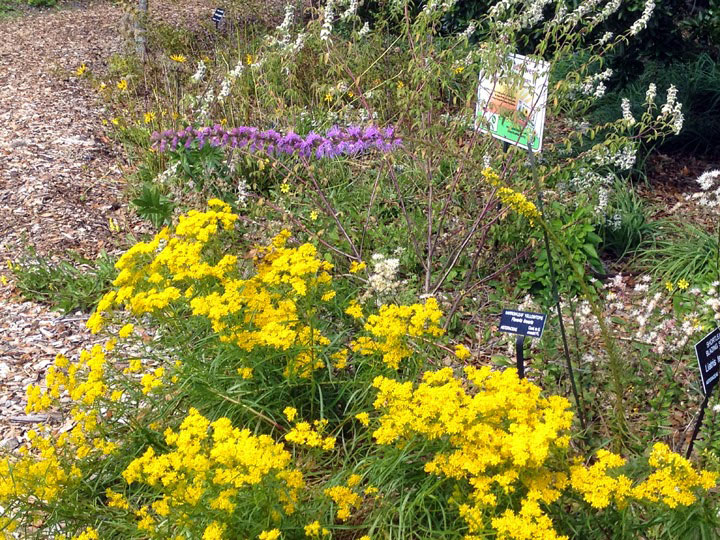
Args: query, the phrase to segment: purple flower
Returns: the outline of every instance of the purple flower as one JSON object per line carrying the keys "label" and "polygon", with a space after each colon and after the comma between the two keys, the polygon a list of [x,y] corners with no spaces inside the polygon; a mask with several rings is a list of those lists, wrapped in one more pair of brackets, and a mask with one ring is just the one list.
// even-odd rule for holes
{"label": "purple flower", "polygon": [[251,152],[263,151],[269,154],[297,155],[308,158],[314,155],[316,158],[335,157],[341,155],[358,155],[373,149],[388,153],[402,144],[401,139],[394,136],[394,127],[382,129],[375,126],[366,127],[352,126],[345,128],[333,126],[324,136],[313,132],[303,137],[291,131],[284,135],[273,129],[262,131],[252,126],[241,126],[227,130],[217,123],[212,127],[194,128],[190,127],[176,132],[170,130],[152,133],[153,146],[160,152],[176,149],[181,143],[186,150],[192,148],[194,142],[199,150],[208,142],[214,147],[246,147]]}

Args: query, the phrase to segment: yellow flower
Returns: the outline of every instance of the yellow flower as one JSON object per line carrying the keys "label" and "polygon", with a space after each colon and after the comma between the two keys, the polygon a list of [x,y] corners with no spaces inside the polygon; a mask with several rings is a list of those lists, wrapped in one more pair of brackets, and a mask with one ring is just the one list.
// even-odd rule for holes
{"label": "yellow flower", "polygon": [[324,96],[324,101],[328,103],[330,103],[332,102],[334,98],[333,97],[330,93],[326,93],[325,98]]}
{"label": "yellow flower", "polygon": [[328,301],[335,297],[336,295],[336,291],[332,290],[327,292],[322,296],[321,300],[324,301]]}
{"label": "yellow flower", "polygon": [[274,529],[269,531],[264,531],[259,535],[258,539],[261,540],[276,540],[280,538],[281,534],[279,530],[278,529]]}
{"label": "yellow flower", "polygon": [[222,540],[226,525],[222,525],[216,522],[212,522],[204,531],[202,539],[205,540]]}
{"label": "yellow flower", "polygon": [[366,264],[367,263],[360,261],[361,262],[353,261],[350,266],[350,270],[349,268],[350,273],[357,273],[365,269],[366,268]]}
{"label": "yellow flower", "polygon": [[122,327],[118,333],[119,338],[125,338],[132,334],[134,330],[134,325],[130,323],[128,323]]}
{"label": "yellow flower", "polygon": [[144,122],[145,124],[149,124],[155,120],[157,115],[153,112],[146,112],[144,115]]}
{"label": "yellow flower", "polygon": [[309,216],[312,221],[318,220],[319,214],[316,210],[312,210],[314,211],[311,211],[310,216]]}
{"label": "yellow flower", "polygon": [[677,284],[678,289],[682,290],[686,290],[689,286],[689,282],[683,278],[684,279],[679,280]]}
{"label": "yellow flower", "polygon": [[116,126],[119,124],[119,119],[116,117],[111,119],[111,123]]}
{"label": "yellow flower", "polygon": [[101,82],[99,86],[99,87],[101,90],[105,90],[107,88],[107,84],[105,82]]}
{"label": "yellow flower", "polygon": [[455,354],[460,360],[464,360],[471,357],[471,353],[469,349],[465,346],[461,344],[459,344],[455,346]]}
{"label": "yellow flower", "polygon": [[184,55],[178,54],[174,55],[171,55],[170,58],[172,60],[175,62],[180,63],[182,63],[186,62],[187,58]]}
{"label": "yellow flower", "polygon": [[127,81],[125,79],[121,79],[117,84],[117,88],[121,91],[125,91],[127,89],[128,85]]}
{"label": "yellow flower", "polygon": [[280,185],[280,189],[282,193],[286,194],[290,192],[290,185],[287,183],[283,183]]}
{"label": "yellow flower", "polygon": [[291,423],[295,419],[297,414],[297,410],[295,408],[291,407],[286,407],[283,411],[283,413],[288,419]]}
{"label": "yellow flower", "polygon": [[672,292],[674,289],[674,284],[670,281],[666,281],[664,286],[668,292]]}
{"label": "yellow flower", "polygon": [[357,319],[361,319],[363,316],[362,308],[356,300],[352,300],[349,306],[345,311],[345,313]]}
{"label": "yellow flower", "polygon": [[400,90],[404,88],[404,85],[403,81],[398,81],[397,84],[397,89]]}
{"label": "yellow flower", "polygon": [[8,285],[8,280],[6,276],[4,275],[0,275],[0,284],[4,285],[4,286]]}
{"label": "yellow flower", "polygon": [[246,53],[245,60],[247,65],[251,65],[253,63],[254,59],[252,55],[248,53],[247,55]]}
{"label": "yellow flower", "polygon": [[325,528],[320,525],[319,520],[305,526],[304,529],[305,535],[308,537],[318,537],[325,536],[329,534],[329,530]]}
{"label": "yellow flower", "polygon": [[238,373],[243,379],[247,380],[252,378],[253,376],[253,368],[249,367],[245,367],[243,368],[238,368]]}
{"label": "yellow flower", "polygon": [[465,69],[464,66],[459,66],[454,69],[454,74],[461,74],[464,70]]}
{"label": "yellow flower", "polygon": [[87,70],[87,67],[85,63],[83,63],[76,69],[75,74],[79,77],[85,74]]}
{"label": "yellow flower", "polygon": [[370,419],[369,414],[366,412],[361,412],[363,413],[358,413],[355,417],[362,425],[367,427],[369,425]]}

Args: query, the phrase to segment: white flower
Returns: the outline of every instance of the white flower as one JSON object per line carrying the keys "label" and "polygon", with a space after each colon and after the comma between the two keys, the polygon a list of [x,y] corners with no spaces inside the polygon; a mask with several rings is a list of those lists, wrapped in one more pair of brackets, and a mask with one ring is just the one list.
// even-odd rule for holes
{"label": "white flower", "polygon": [[636,35],[645,28],[647,27],[647,24],[655,8],[655,0],[647,0],[640,18],[634,22],[630,29],[630,35]]}
{"label": "white flower", "polygon": [[720,178],[720,170],[716,169],[715,170],[707,171],[702,174],[696,180],[700,187],[704,191],[708,191],[713,185],[715,180]]}
{"label": "white flower", "polygon": [[613,32],[605,32],[598,42],[599,45],[603,45],[607,43],[611,40],[614,35]]}
{"label": "white flower", "polygon": [[654,103],[654,100],[656,96],[656,86],[654,83],[650,83],[647,90],[646,94],[645,103],[650,104]]}
{"label": "white flower", "polygon": [[630,102],[628,98],[622,98],[621,105],[622,112],[623,118],[628,125],[632,125],[635,124],[635,120],[632,114]]}
{"label": "white flower", "polygon": [[667,91],[667,96],[666,103],[662,106],[661,111],[661,115],[669,115],[673,112],[676,101],[677,93],[677,89],[674,85],[670,85]]}
{"label": "white flower", "polygon": [[471,23],[461,34],[461,37],[465,39],[470,39],[475,32],[477,28],[475,23]]}
{"label": "white flower", "polygon": [[350,0],[348,7],[346,10],[340,17],[341,20],[346,20],[357,14],[356,13],[358,8],[358,0]]}
{"label": "white flower", "polygon": [[361,29],[358,31],[359,36],[363,37],[369,34],[370,30],[369,23],[365,22]]}
{"label": "white flower", "polygon": [[320,33],[320,39],[323,41],[327,41],[330,37],[333,28],[332,24],[335,16],[334,9],[334,0],[328,0],[326,4],[324,9],[323,22]]}
{"label": "white flower", "polygon": [[207,67],[205,63],[202,60],[198,62],[197,71],[189,78],[194,83],[200,82],[203,78],[206,72]]}

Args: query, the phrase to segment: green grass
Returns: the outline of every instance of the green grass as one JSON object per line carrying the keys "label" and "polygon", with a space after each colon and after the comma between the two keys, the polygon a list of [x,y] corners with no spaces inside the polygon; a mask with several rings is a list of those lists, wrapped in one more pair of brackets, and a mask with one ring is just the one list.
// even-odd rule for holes
{"label": "green grass", "polygon": [[103,252],[94,262],[75,253],[70,252],[71,259],[55,263],[45,257],[38,255],[32,248],[28,248],[27,254],[14,264],[12,270],[17,288],[26,299],[39,302],[66,313],[79,310],[89,312],[100,298],[109,288],[115,276],[114,258]]}
{"label": "green grass", "polygon": [[717,279],[717,272],[716,263],[719,246],[716,235],[690,223],[676,222],[667,222],[660,228],[661,234],[653,246],[642,248],[639,254],[638,264],[642,268],[666,281],[676,282],[682,278],[693,284],[704,283]]}

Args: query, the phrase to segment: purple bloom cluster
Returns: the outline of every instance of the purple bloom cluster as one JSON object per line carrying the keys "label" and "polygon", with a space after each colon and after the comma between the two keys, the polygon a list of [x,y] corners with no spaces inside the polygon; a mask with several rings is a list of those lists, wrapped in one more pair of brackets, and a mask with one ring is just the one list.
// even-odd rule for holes
{"label": "purple bloom cluster", "polygon": [[283,135],[273,129],[262,131],[255,127],[244,126],[227,129],[218,124],[213,127],[195,128],[189,127],[180,131],[167,130],[153,133],[151,139],[155,148],[159,151],[174,150],[182,145],[188,150],[195,142],[199,150],[206,144],[213,146],[229,146],[233,148],[246,148],[251,152],[263,151],[269,154],[287,154],[319,158],[343,155],[356,155],[371,149],[389,152],[402,143],[401,139],[394,136],[394,127],[382,129],[374,126],[364,128],[358,127],[341,128],[334,126],[324,136],[313,132],[304,137],[292,132]]}

